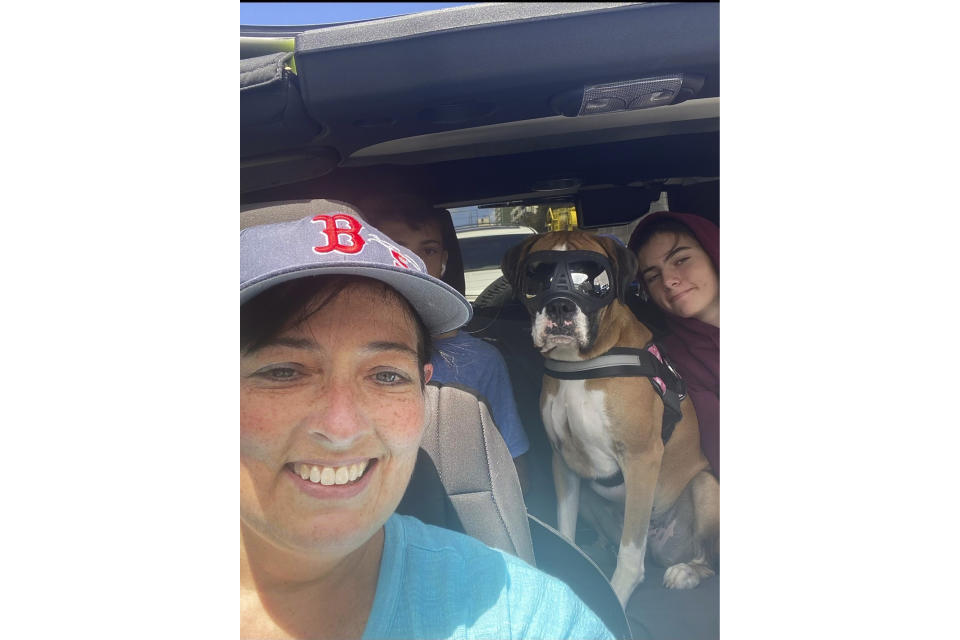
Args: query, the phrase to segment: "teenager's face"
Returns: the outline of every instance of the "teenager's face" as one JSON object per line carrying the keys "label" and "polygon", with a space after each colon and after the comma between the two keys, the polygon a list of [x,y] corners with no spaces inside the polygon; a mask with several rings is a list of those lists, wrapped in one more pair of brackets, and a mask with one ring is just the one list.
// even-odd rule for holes
{"label": "teenager's face", "polygon": [[660,232],[654,234],[638,252],[639,269],[648,294],[661,309],[676,316],[687,318],[692,317],[719,327],[719,278],[712,261],[694,237],[686,233]]}
{"label": "teenager's face", "polygon": [[376,227],[398,244],[414,252],[423,260],[430,275],[438,279],[442,278],[443,266],[446,262],[448,254],[443,244],[443,235],[440,221],[435,219],[424,223],[417,229],[412,227],[402,220],[392,220],[378,221]]}

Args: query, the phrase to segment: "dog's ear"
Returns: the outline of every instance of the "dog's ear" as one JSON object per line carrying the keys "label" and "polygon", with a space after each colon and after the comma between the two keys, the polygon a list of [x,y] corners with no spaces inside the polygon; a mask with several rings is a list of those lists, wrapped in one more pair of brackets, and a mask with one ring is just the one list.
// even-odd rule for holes
{"label": "dog's ear", "polygon": [[636,279],[638,264],[636,256],[627,248],[612,238],[597,236],[596,240],[601,244],[614,264],[617,273],[613,275],[616,281],[615,285],[619,301],[625,302],[632,282]]}
{"label": "dog's ear", "polygon": [[515,296],[520,289],[520,282],[522,275],[520,271],[520,264],[528,253],[531,245],[538,239],[539,235],[533,235],[507,251],[501,261],[501,270],[511,285]]}

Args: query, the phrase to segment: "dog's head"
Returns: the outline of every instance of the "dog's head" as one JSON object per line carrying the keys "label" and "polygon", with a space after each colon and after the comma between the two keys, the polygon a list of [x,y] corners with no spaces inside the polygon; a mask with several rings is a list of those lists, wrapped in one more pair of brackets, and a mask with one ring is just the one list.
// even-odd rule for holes
{"label": "dog's head", "polygon": [[534,236],[507,252],[500,266],[516,295],[533,317],[533,339],[535,346],[554,359],[577,359],[579,352],[590,349],[596,339],[599,326],[610,304],[617,300],[623,302],[636,273],[637,260],[629,250],[610,238],[597,236],[583,231],[561,231]]}

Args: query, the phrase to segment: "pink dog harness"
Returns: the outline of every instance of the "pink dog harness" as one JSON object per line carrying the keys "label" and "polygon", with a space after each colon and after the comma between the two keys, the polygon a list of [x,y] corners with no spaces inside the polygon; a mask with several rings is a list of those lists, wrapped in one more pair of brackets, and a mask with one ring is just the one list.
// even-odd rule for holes
{"label": "pink dog harness", "polygon": [[[664,404],[661,433],[662,439],[665,445],[672,434],[676,424],[682,416],[681,403],[686,396],[686,385],[656,343],[650,342],[644,349],[622,348],[615,348],[600,356],[589,360],[579,361],[561,361],[545,358],[546,375],[559,379],[589,379],[611,377],[646,377],[660,396]],[[597,478],[593,481],[610,488],[624,483],[622,472],[618,472],[607,478]]]}
{"label": "pink dog harness", "polygon": [[668,441],[676,424],[682,416],[680,405],[686,394],[685,383],[656,343],[650,342],[644,349],[622,348],[613,348],[604,354],[592,359],[580,361],[564,361],[545,359],[545,374],[553,378],[572,380],[614,377],[645,377],[649,379],[655,391],[660,395],[665,407],[662,425],[662,437],[664,444]]}

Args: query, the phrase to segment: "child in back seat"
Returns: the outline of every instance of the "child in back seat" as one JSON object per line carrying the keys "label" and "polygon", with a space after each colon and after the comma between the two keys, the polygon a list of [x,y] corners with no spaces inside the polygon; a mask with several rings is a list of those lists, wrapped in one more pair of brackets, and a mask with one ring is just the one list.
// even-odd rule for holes
{"label": "child in back seat", "polygon": [[[486,401],[496,424],[513,458],[524,494],[528,494],[528,479],[524,456],[530,445],[518,413],[509,374],[503,357],[495,347],[461,330],[457,330],[433,337],[435,349],[431,361],[434,371],[432,380],[445,384],[455,384],[467,388]],[[424,262],[430,275],[442,280],[463,294],[465,289],[463,264],[459,246],[449,211],[436,209],[411,194],[392,197],[378,197],[356,202],[368,221],[396,242],[417,254]]]}

